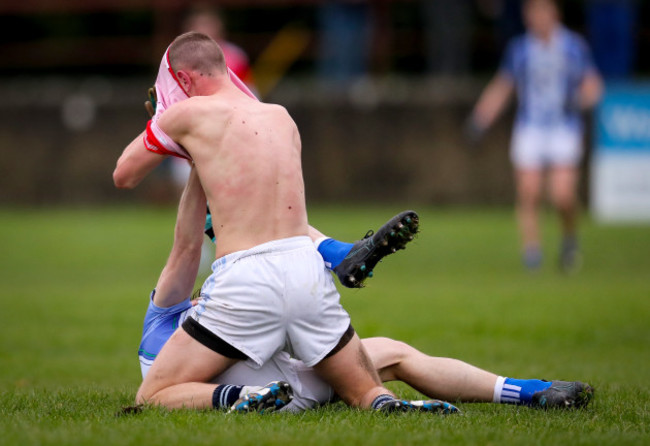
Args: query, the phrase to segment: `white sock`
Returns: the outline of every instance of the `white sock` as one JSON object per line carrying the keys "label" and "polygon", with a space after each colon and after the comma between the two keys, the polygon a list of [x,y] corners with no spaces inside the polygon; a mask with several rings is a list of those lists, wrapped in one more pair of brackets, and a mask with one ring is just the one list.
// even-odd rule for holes
{"label": "white sock", "polygon": [[494,387],[493,402],[496,403],[500,403],[501,401],[501,395],[505,381],[506,377],[498,376]]}

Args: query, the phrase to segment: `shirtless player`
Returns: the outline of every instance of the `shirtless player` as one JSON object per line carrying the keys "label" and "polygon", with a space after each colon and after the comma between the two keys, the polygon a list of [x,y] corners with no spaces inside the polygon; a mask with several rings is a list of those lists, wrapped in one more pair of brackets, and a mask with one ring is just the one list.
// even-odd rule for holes
{"label": "shirtless player", "polygon": [[[382,385],[350,323],[349,317],[339,302],[339,296],[309,236],[301,163],[300,137],[294,122],[283,107],[258,102],[243,93],[230,81],[221,50],[213,40],[199,33],[187,33],[178,37],[169,48],[170,66],[190,99],[171,105],[159,119],[148,124],[145,144],[181,155],[193,161],[211,209],[220,219],[214,228],[217,244],[213,274],[206,280],[201,298],[191,315],[166,343],[140,387],[136,400],[171,407],[211,407],[214,385],[208,381],[241,359],[260,367],[279,351],[288,350],[308,366],[313,366],[345,402],[356,407],[379,409],[402,408],[404,404]],[[408,409],[420,410],[427,405],[409,403]]]}

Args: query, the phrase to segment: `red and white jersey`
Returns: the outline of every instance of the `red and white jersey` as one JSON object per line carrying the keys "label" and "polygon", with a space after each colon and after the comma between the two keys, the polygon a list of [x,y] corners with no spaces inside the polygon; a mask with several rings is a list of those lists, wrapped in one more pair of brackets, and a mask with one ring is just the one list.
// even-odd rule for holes
{"label": "red and white jersey", "polygon": [[[183,158],[190,159],[189,154],[180,146],[171,140],[156,124],[157,121],[165,110],[174,104],[190,97],[182,86],[171,66],[169,59],[169,49],[168,47],[162,58],[155,84],[157,96],[156,112],[152,119],[148,124],[146,133],[144,139],[146,148],[151,151],[163,155],[171,155]],[[230,79],[240,90],[252,98],[257,100],[257,98],[240,78],[228,67]]]}
{"label": "red and white jersey", "polygon": [[[156,113],[152,119],[157,120],[164,111],[172,105],[188,98],[189,96],[180,83],[170,64],[169,57],[169,49],[168,47],[162,58],[155,84],[158,98],[157,102]],[[231,81],[242,91],[252,98],[258,99],[240,78],[233,69],[228,66],[228,70]],[[240,71],[242,68],[241,56],[237,56],[229,46],[223,48],[229,48],[228,53],[224,53],[227,63],[230,58]]]}
{"label": "red and white jersey", "polygon": [[156,112],[152,119],[156,122],[163,112],[172,105],[188,98],[188,95],[181,85],[171,67],[169,60],[169,49],[168,47],[162,58],[155,84],[157,99]]}

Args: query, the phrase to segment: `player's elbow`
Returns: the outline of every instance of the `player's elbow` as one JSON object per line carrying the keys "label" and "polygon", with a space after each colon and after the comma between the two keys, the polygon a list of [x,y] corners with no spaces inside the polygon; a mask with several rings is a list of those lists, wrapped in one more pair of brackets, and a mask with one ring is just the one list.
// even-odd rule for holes
{"label": "player's elbow", "polygon": [[121,189],[133,189],[138,183],[130,176],[125,174],[121,168],[117,166],[113,173],[113,182],[115,187]]}
{"label": "player's elbow", "polygon": [[202,231],[190,232],[176,229],[174,239],[173,248],[179,257],[185,259],[184,261],[188,261],[196,257],[200,257],[203,245],[204,236]]}

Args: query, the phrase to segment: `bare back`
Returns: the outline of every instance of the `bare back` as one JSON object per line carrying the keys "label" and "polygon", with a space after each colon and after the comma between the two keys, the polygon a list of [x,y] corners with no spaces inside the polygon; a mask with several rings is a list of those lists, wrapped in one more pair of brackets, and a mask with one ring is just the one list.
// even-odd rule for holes
{"label": "bare back", "polygon": [[169,135],[185,147],[194,161],[212,213],[215,235],[218,240],[216,256],[220,257],[231,252],[242,250],[273,240],[308,234],[308,228],[302,172],[300,136],[293,120],[283,107],[259,102],[228,86],[214,95],[193,97],[166,112],[171,119],[159,122],[162,128],[169,121],[170,126]]}

